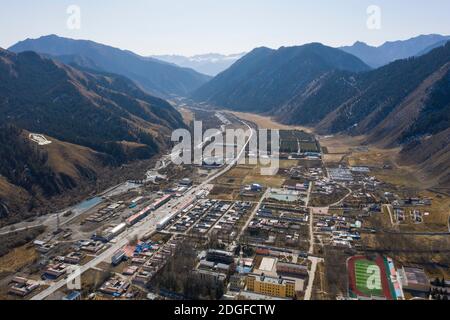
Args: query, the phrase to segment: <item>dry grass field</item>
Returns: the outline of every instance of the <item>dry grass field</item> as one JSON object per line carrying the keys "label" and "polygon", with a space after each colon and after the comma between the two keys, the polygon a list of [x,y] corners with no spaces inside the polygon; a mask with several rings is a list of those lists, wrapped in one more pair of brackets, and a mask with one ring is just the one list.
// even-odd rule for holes
{"label": "dry grass field", "polygon": [[400,265],[410,266],[421,265],[429,272],[435,272],[444,269],[448,278],[449,273],[450,257],[450,237],[446,236],[414,235],[396,234],[385,233],[381,234],[371,235],[367,234],[363,235],[362,240],[365,248],[376,252],[390,256]]}
{"label": "dry grass field", "polygon": [[181,114],[183,118],[184,123],[189,126],[190,125],[193,120],[194,122],[195,117],[193,112],[188,109],[184,108],[178,108],[178,110]]}
{"label": "dry grass field", "polygon": [[[215,186],[211,193],[211,197],[222,200],[235,200],[239,199],[241,187],[255,183],[261,184],[263,187],[278,188],[282,187],[286,179],[279,175],[268,175],[270,176],[261,175],[261,166],[257,165],[239,165],[224,175],[219,178],[214,182]],[[287,166],[287,161],[282,165]],[[295,165],[295,162],[291,163]]]}
{"label": "dry grass field", "polygon": [[[12,207],[13,210],[23,210],[22,204],[26,204],[29,200],[30,196],[25,190],[10,183],[2,176],[0,176],[0,200],[4,199],[7,204]],[[4,223],[0,223],[1,226]]]}
{"label": "dry grass field", "polygon": [[285,125],[275,121],[273,118],[265,116],[249,113],[238,112],[226,111],[222,112],[230,113],[243,120],[246,120],[250,122],[254,123],[261,129],[268,129],[291,130],[302,130],[306,132],[312,133],[313,132],[312,128],[300,126],[295,126]]}
{"label": "dry grass field", "polygon": [[288,169],[299,166],[299,160],[280,160],[279,165],[280,169]]}
{"label": "dry grass field", "polygon": [[[429,191],[424,191],[419,193],[420,196],[427,197],[432,199],[432,206],[425,206],[407,207],[405,211],[407,218],[400,226],[400,230],[410,232],[448,232],[450,227],[449,225],[450,209],[450,197],[443,195],[439,195]],[[422,213],[429,213],[429,215],[424,217],[424,222],[419,224],[415,223],[410,217],[410,212],[414,210],[418,210]]]}
{"label": "dry grass field", "polygon": [[12,250],[7,254],[1,257],[0,258],[0,273],[7,272],[16,272],[27,266],[32,264],[37,260],[39,256],[35,249],[33,245],[25,245],[20,247],[19,247]]}

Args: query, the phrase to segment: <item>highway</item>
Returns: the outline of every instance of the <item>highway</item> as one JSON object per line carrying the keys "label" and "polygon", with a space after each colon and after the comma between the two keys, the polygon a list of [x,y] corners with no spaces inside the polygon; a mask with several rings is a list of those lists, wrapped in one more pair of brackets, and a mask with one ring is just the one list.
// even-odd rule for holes
{"label": "highway", "polygon": [[245,151],[255,133],[253,129],[245,122],[240,121],[248,127],[250,131],[250,135],[245,145],[233,161],[220,171],[210,177],[200,185],[191,189],[191,190],[180,198],[173,199],[168,203],[154,212],[148,217],[116,238],[116,242],[109,248],[85,265],[80,267],[80,271],[71,275],[66,279],[63,279],[53,284],[48,288],[31,298],[31,300],[44,300],[68,284],[73,282],[76,278],[88,270],[95,267],[102,262],[110,260],[113,254],[129,243],[129,240],[137,236],[141,236],[156,231],[156,226],[167,214],[167,212],[187,201],[188,198],[205,188],[216,179],[230,171],[239,161],[245,154]]}

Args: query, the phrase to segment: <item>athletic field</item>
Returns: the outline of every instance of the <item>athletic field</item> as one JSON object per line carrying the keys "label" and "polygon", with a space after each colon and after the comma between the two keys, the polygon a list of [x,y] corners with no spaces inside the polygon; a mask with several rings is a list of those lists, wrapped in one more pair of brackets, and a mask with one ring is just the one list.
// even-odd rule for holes
{"label": "athletic field", "polygon": [[391,300],[395,299],[395,292],[390,279],[390,273],[387,268],[387,263],[384,257],[377,257],[374,261],[362,256],[351,257],[347,262],[349,280],[349,296],[353,298],[366,299],[384,299]]}

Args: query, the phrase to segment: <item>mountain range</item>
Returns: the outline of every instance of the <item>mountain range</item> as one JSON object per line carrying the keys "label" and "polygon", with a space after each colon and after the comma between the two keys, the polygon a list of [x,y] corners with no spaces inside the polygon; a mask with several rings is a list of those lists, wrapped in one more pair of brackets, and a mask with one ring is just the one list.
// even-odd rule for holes
{"label": "mountain range", "polygon": [[434,49],[421,56],[414,56],[401,60],[397,60],[377,69],[371,69],[359,59],[343,51],[318,44],[310,44],[299,47],[281,48],[275,51],[265,48],[256,49],[238,61],[230,68],[193,93],[192,97],[197,101],[237,111],[262,113],[273,116],[282,123],[315,127],[318,133],[325,134],[342,133],[365,136],[366,143],[378,144],[384,147],[403,147],[402,157],[405,163],[415,163],[436,178],[438,185],[450,185],[450,169],[447,165],[450,161],[450,89],[450,42],[443,45],[434,45]]}
{"label": "mountain range", "polygon": [[427,53],[438,46],[443,46],[446,42],[450,40],[450,36],[446,36],[435,34],[429,35],[421,35],[407,40],[399,41],[387,42],[380,46],[376,47],[368,45],[366,43],[358,41],[352,46],[346,46],[339,48],[342,50],[358,57],[371,67],[376,68],[383,66],[396,60],[403,59],[415,56],[419,56]]}
{"label": "mountain range", "polygon": [[[263,47],[255,49],[236,61],[239,55],[229,57],[210,55],[192,58],[198,65],[216,60],[217,69],[226,60],[231,66],[212,79],[191,69],[179,67],[173,63],[183,64],[179,57],[168,62],[146,57],[93,42],[49,36],[20,42],[7,50],[0,49],[0,204],[0,217],[21,213],[17,219],[29,212],[56,203],[55,197],[81,195],[94,187],[106,170],[131,161],[150,158],[169,146],[171,130],[185,126],[179,112],[163,99],[155,97],[188,96],[198,101],[233,110],[267,114],[286,124],[312,126],[320,134],[346,134],[363,136],[366,143],[389,147],[402,147],[401,157],[404,164],[412,164],[434,177],[437,185],[449,186],[450,179],[450,45],[444,36],[431,35],[386,44],[376,49],[381,53],[374,54],[367,45],[358,44],[351,48],[333,48],[317,43],[275,50]],[[30,133],[44,134],[53,143],[39,147],[28,138]],[[366,48],[359,52],[349,53],[357,47]]]}
{"label": "mountain range", "polygon": [[[107,166],[114,166],[134,160],[151,158],[169,145],[171,131],[185,126],[181,116],[168,102],[150,95],[141,89],[132,81],[122,76],[103,72],[81,70],[29,51],[17,54],[6,50],[0,50],[0,152],[2,156],[0,160],[0,208],[16,208],[11,194],[21,194],[29,201],[20,201],[28,205],[20,209],[27,212],[33,209],[35,203],[49,197],[60,195],[69,190],[75,189],[86,181],[95,182],[100,171]],[[28,139],[29,132],[43,134],[53,143],[46,146],[39,147]]]}
{"label": "mountain range", "polygon": [[179,55],[156,55],[151,57],[153,58],[175,64],[179,66],[193,69],[200,73],[205,74],[211,76],[215,76],[229,68],[234,63],[245,55],[245,53],[226,55],[212,53],[210,54],[197,55],[188,57]]}
{"label": "mountain range", "polygon": [[125,76],[134,81],[143,89],[154,95],[162,97],[169,97],[173,95],[185,95],[199,87],[210,79],[210,77],[188,68],[184,68],[152,58],[140,56],[132,52],[118,49],[91,41],[81,40],[75,40],[52,35],[34,39],[29,39],[19,42],[7,50],[17,53],[27,51],[32,51],[50,56],[67,64],[75,65],[82,68],[105,72],[113,73]]}
{"label": "mountain range", "polygon": [[275,50],[263,47],[255,49],[212,80],[193,93],[192,98],[236,110],[254,112],[266,112],[286,103],[288,98],[306,89],[309,83],[333,70],[344,70],[358,72],[371,69],[359,59],[338,49],[331,48],[318,43],[314,43],[297,47],[285,47]]}

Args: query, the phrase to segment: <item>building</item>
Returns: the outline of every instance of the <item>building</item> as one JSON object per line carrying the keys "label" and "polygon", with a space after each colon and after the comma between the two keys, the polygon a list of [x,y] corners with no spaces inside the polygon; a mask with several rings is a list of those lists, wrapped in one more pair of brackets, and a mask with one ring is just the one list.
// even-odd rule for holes
{"label": "building", "polygon": [[328,170],[328,174],[329,178],[333,181],[345,182],[349,182],[353,181],[353,175],[351,171],[351,170],[344,168],[329,168]]}
{"label": "building", "polygon": [[424,270],[419,268],[404,267],[399,271],[399,275],[401,280],[402,286],[404,290],[409,290],[419,292],[429,292],[431,287],[430,282]]}
{"label": "building", "polygon": [[131,201],[129,208],[135,208],[142,199],[143,201],[143,197],[141,196],[138,197]]}
{"label": "building", "polygon": [[162,230],[169,225],[172,220],[177,216],[178,212],[173,212],[167,216],[160,221],[157,225],[157,230]]}
{"label": "building", "polygon": [[222,286],[223,286],[226,280],[227,276],[228,275],[218,272],[200,269],[199,269],[195,271],[197,272],[196,273],[202,281],[209,282],[215,286],[215,287]]}
{"label": "building", "polygon": [[152,205],[152,210],[156,210],[158,209],[169,202],[172,198],[173,196],[172,194],[169,194],[165,195],[161,198],[155,201]]}
{"label": "building", "polygon": [[148,216],[153,209],[153,207],[152,205],[145,208],[139,212],[129,217],[126,221],[127,225],[131,226],[134,225],[143,219]]}
{"label": "building", "polygon": [[201,260],[198,267],[200,269],[213,269],[216,264],[215,263],[211,261]]}
{"label": "building", "polygon": [[112,278],[104,283],[104,285],[100,288],[100,292],[104,293],[105,294],[111,295],[115,297],[119,297],[126,293],[130,285],[129,283],[117,278]]}
{"label": "building", "polygon": [[138,272],[134,278],[133,281],[134,284],[146,286],[150,281],[152,278],[153,273],[146,271],[143,270],[143,271]]}
{"label": "building", "polygon": [[80,264],[86,255],[82,252],[72,252],[65,256],[63,260],[64,262],[69,264],[76,265]]}
{"label": "building", "polygon": [[114,266],[116,266],[120,264],[126,257],[126,255],[124,251],[123,250],[119,250],[112,256],[111,260],[111,264]]}
{"label": "building", "polygon": [[234,263],[234,258],[232,253],[230,252],[218,250],[208,250],[206,257],[206,260],[209,261],[217,263],[227,264],[228,265]]}
{"label": "building", "polygon": [[255,184],[251,184],[250,186],[250,190],[253,192],[259,192],[263,191],[263,186],[259,184],[253,183]]}
{"label": "building", "polygon": [[68,295],[63,298],[64,301],[74,301],[81,300],[81,292],[77,291],[73,291],[68,294]]}
{"label": "building", "polygon": [[9,289],[8,293],[12,295],[21,296],[19,297],[24,297],[28,295],[35,290],[40,286],[39,283],[25,278],[19,277],[14,277],[12,280],[12,285]]}
{"label": "building", "polygon": [[57,279],[67,273],[67,267],[66,265],[62,263],[57,263],[59,264],[50,264],[46,269],[44,273],[44,276],[50,279]]}
{"label": "building", "polygon": [[80,244],[80,249],[91,254],[95,254],[97,253],[104,248],[104,244],[102,242],[98,241],[90,241],[90,240]]}
{"label": "building", "polygon": [[190,187],[193,185],[193,181],[191,179],[187,178],[180,180],[178,184],[181,186]]}
{"label": "building", "polygon": [[114,227],[107,233],[106,238],[109,242],[110,241],[126,230],[127,226],[127,224],[126,223],[122,223]]}
{"label": "building", "polygon": [[297,280],[288,278],[278,277],[280,278],[265,276],[264,274],[260,275],[256,274],[249,274],[247,277],[247,290],[253,292],[273,297],[286,298],[293,298],[297,296],[297,292],[303,291],[304,282],[301,280]]}
{"label": "building", "polygon": [[277,272],[278,273],[288,274],[303,277],[307,277],[308,275],[308,268],[305,266],[300,265],[291,263],[278,262],[276,266]]}
{"label": "building", "polygon": [[45,243],[41,245],[38,245],[36,250],[40,253],[45,254],[47,254],[56,247],[54,246],[56,245]]}
{"label": "building", "polygon": [[238,292],[245,288],[245,282],[244,278],[239,275],[234,275],[230,277],[229,285],[229,289],[232,291]]}
{"label": "building", "polygon": [[290,298],[286,298],[274,297],[256,293],[255,292],[245,291],[241,291],[238,296],[236,300],[243,300],[262,301],[288,301],[293,300]]}

